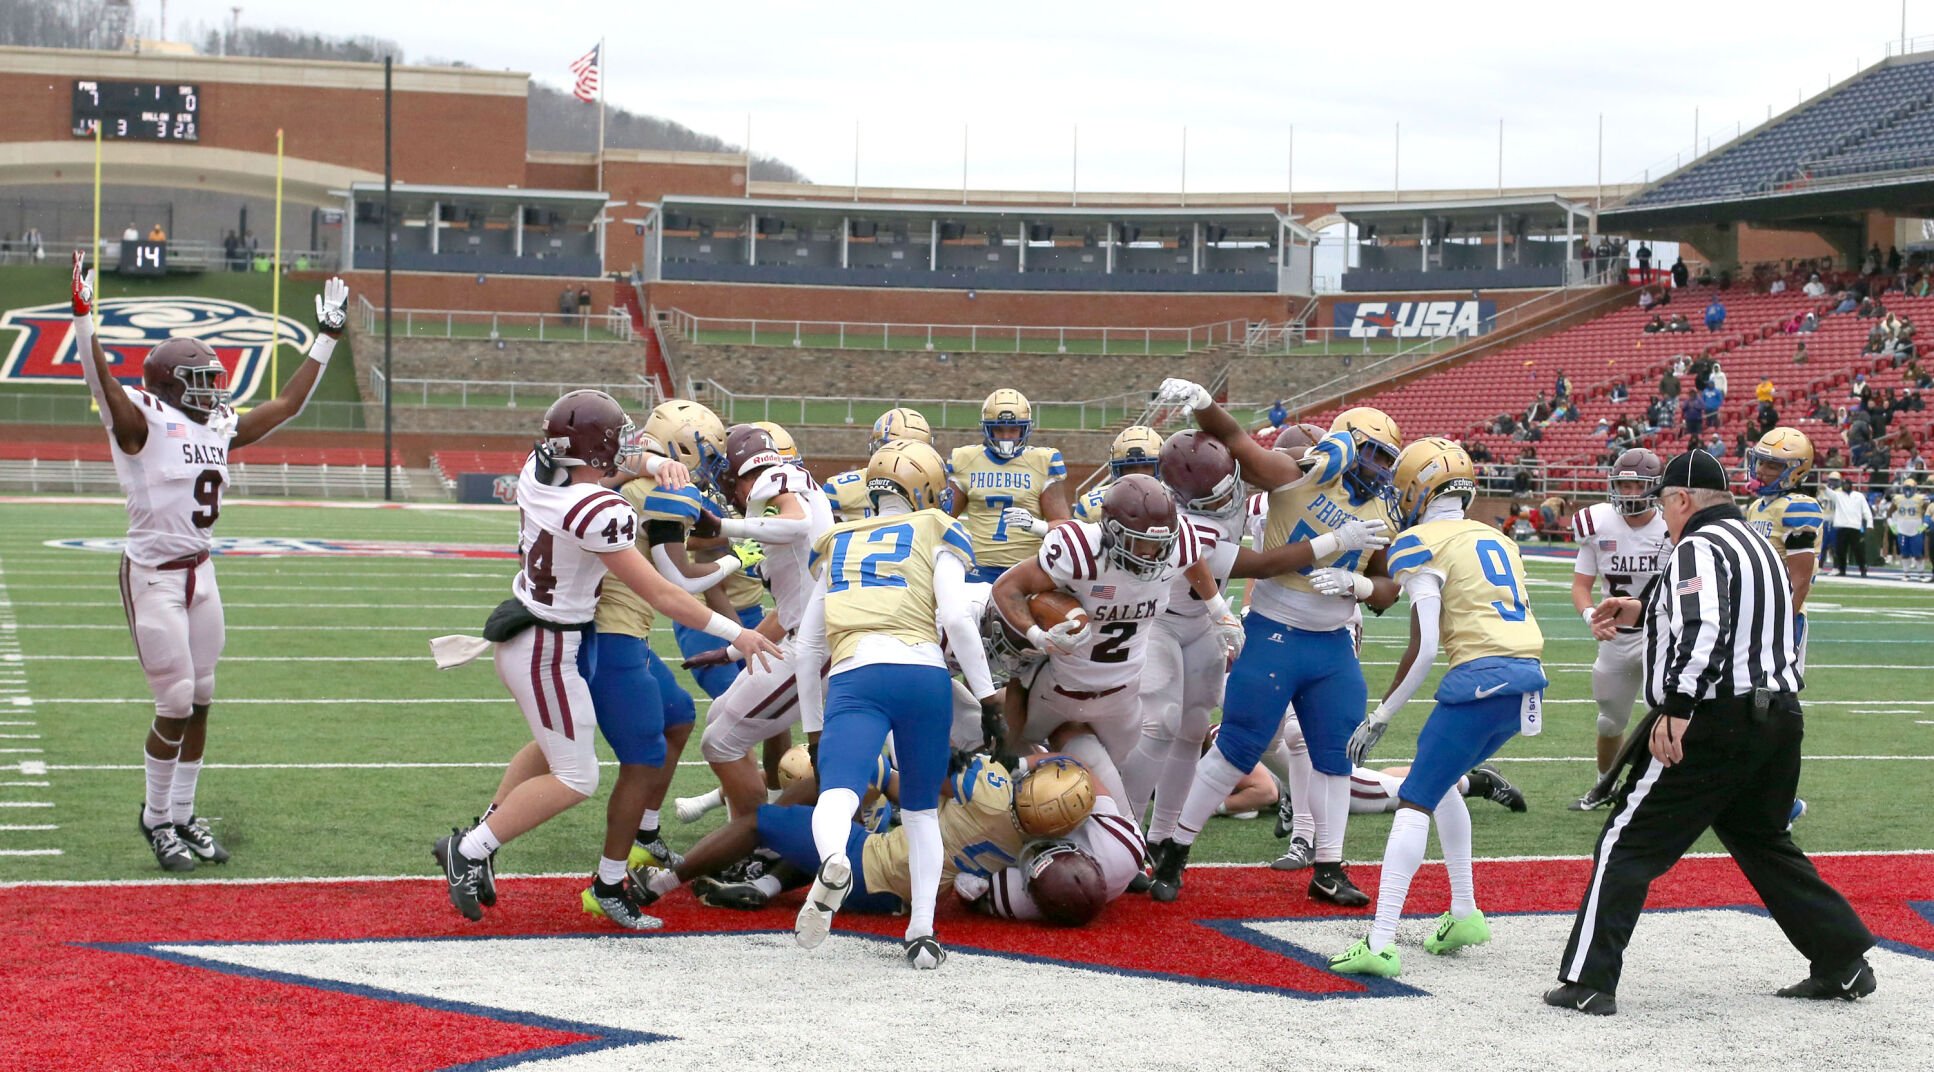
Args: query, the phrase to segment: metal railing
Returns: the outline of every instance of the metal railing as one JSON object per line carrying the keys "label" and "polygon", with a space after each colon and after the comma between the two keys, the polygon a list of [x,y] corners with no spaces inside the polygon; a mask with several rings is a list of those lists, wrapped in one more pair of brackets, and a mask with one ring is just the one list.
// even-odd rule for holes
{"label": "metal railing", "polygon": [[[549,312],[540,313],[439,309],[392,309],[392,323],[396,334],[412,338],[470,338],[489,341],[513,339],[546,342],[631,342],[634,336],[630,318],[622,308],[584,315]],[[362,330],[367,333],[381,333],[383,313],[364,296],[358,296]]]}
{"label": "metal railing", "polygon": [[[936,429],[971,429],[979,427],[984,399],[938,399],[890,395],[818,396],[746,394],[733,391],[709,378],[695,385],[694,397],[710,406],[726,424],[768,419],[784,425],[868,427],[883,411],[902,406],[918,409]],[[1117,431],[1146,408],[1148,391],[1133,391],[1093,399],[1070,401],[1032,401],[1033,418],[1038,429],[1064,431]]]}
{"label": "metal railing", "polygon": [[[649,411],[663,401],[657,385],[648,377],[641,375],[630,382],[589,383],[582,380],[520,381],[437,378],[396,377],[392,381],[394,404],[462,408],[546,408],[566,391],[589,388],[605,391],[629,408],[635,402],[640,411]],[[371,367],[369,374],[370,389],[375,399],[380,400],[384,392],[384,377],[380,367]]]}
{"label": "metal railing", "polygon": [[1142,328],[1095,326],[1045,326],[861,322],[701,317],[675,309],[658,309],[657,314],[672,331],[694,344],[771,346],[830,349],[913,350],[1006,353],[1182,354],[1227,345],[1240,345],[1249,327],[1245,319],[1180,328]]}
{"label": "metal railing", "polygon": [[[42,264],[61,267],[77,248],[91,259],[95,256],[95,247],[90,240],[42,240],[37,253],[15,237],[0,245],[0,265]],[[231,266],[220,242],[177,240],[166,241],[169,272],[231,270]],[[283,268],[288,271],[330,271],[338,268],[340,253],[334,250],[285,250],[283,254]],[[272,250],[258,249],[234,263],[232,270],[270,272]],[[119,262],[120,237],[103,237],[99,254],[110,273]]]}

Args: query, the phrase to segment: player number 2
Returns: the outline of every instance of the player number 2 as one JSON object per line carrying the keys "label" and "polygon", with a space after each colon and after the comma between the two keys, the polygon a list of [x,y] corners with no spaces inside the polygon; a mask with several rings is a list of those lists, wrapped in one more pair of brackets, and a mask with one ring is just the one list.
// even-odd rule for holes
{"label": "player number 2", "polygon": [[196,527],[204,529],[212,527],[219,517],[222,476],[219,471],[208,469],[201,472],[194,482],[193,499],[201,508],[191,513],[191,520]]}
{"label": "player number 2", "polygon": [[1527,612],[1517,580],[1512,570],[1509,558],[1503,546],[1496,540],[1478,540],[1476,547],[1481,567],[1487,580],[1498,587],[1505,590],[1509,597],[1509,606],[1502,600],[1494,601],[1490,604],[1503,620],[1509,622],[1521,622],[1526,620]]}
{"label": "player number 2", "polygon": [[1098,630],[1102,638],[1091,650],[1091,661],[1099,663],[1122,663],[1128,660],[1128,647],[1136,633],[1140,623],[1132,621],[1117,621],[1101,625]]}

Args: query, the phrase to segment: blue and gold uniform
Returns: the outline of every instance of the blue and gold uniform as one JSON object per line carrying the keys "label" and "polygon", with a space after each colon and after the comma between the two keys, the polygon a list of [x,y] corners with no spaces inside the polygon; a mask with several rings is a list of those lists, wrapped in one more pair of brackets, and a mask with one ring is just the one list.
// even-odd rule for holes
{"label": "blue and gold uniform", "polygon": [[[595,615],[595,630],[579,649],[579,670],[590,689],[599,727],[620,763],[659,767],[666,759],[665,729],[695,723],[695,702],[648,643],[653,619],[651,607],[626,584],[602,584]],[[619,488],[619,492],[649,524],[646,502],[654,494],[652,480],[640,477]]]}
{"label": "blue and gold uniform", "polygon": [[1102,502],[1110,485],[1104,484],[1083,494],[1073,505],[1072,516],[1076,520],[1097,524],[1102,523]]}
{"label": "blue and gold uniform", "polygon": [[848,521],[866,518],[871,512],[871,504],[866,487],[865,471],[861,468],[840,472],[820,486],[832,509],[836,521]]}
{"label": "blue and gold uniform", "polygon": [[1920,573],[1919,562],[1925,557],[1927,497],[1919,492],[1915,481],[1909,479],[1903,482],[1903,490],[1892,497],[1888,523],[1898,540],[1898,551],[1903,569],[1909,573]]}
{"label": "blue and gold uniform", "polygon": [[979,567],[970,580],[991,582],[1007,569],[1036,555],[1041,538],[1021,530],[1010,530],[1003,519],[1003,511],[1011,507],[1021,507],[1038,517],[1042,516],[1041,494],[1050,484],[1066,479],[1067,469],[1060,450],[1027,445],[1012,458],[999,458],[983,444],[971,444],[954,449],[946,470],[957,495],[966,495],[961,515]]}
{"label": "blue and gold uniform", "polygon": [[[638,508],[649,546],[685,542],[702,511],[716,511],[695,487],[668,490],[656,488],[648,477],[625,484],[625,492],[640,488]],[[765,592],[757,579],[736,574],[721,582],[741,621],[747,628],[754,628],[763,616],[761,601]],[[686,658],[728,646],[726,641],[674,621],[673,634],[680,653]],[[736,677],[742,664],[731,663],[693,670],[693,678],[711,698],[722,695]]]}

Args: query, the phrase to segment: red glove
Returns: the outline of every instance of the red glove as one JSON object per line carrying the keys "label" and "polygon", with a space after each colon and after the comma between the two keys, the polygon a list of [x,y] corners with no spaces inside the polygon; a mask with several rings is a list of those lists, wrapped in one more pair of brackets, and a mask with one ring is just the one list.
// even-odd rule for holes
{"label": "red glove", "polygon": [[702,668],[727,665],[736,661],[730,657],[727,647],[702,652],[681,661],[681,667],[689,671]]}
{"label": "red glove", "polygon": [[93,296],[91,284],[84,269],[84,252],[76,249],[73,255],[71,294],[72,313],[76,318],[90,315],[92,310]]}

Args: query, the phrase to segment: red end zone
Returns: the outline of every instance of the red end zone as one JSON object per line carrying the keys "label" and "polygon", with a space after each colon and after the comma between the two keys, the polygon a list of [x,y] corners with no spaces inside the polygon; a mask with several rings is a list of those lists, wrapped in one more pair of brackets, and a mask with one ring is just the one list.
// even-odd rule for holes
{"label": "red end zone", "polygon": [[[0,1050],[9,1066],[31,1068],[418,1069],[492,1067],[663,1038],[495,1008],[198,963],[191,953],[154,951],[150,945],[593,935],[629,938],[577,912],[578,879],[506,879],[500,905],[483,924],[469,925],[446,906],[439,885],[426,881],[40,886],[1,889],[0,992]],[[1085,930],[1046,929],[964,915],[943,899],[941,934],[949,947],[1108,973],[1194,983],[1305,1000],[1419,993],[1397,981],[1363,984],[1331,975],[1295,946],[1259,938],[1237,921],[1362,917],[1309,903],[1295,884],[1263,868],[1191,870],[1182,902],[1168,906],[1126,896]],[[1934,854],[1819,856],[1821,872],[1846,893],[1882,942],[1915,955],[1934,956]],[[1479,863],[1479,899],[1489,914],[1571,912],[1589,870],[1584,861]],[[1730,859],[1687,859],[1652,889],[1652,911],[1758,905]],[[790,931],[795,894],[767,912],[744,914],[701,908],[681,892],[654,908],[668,924],[661,934]],[[1447,900],[1443,870],[1433,866],[1418,874],[1412,906],[1432,914]],[[898,937],[902,920],[842,915],[839,932]],[[1555,964],[1516,964],[1528,1004],[1555,974]],[[647,1001],[708,1001],[712,995],[653,995],[649,976],[613,982],[637,989]],[[737,981],[731,989],[750,995],[783,977]],[[1764,922],[1763,942],[1785,953],[1777,928]],[[1361,868],[1358,880],[1371,889],[1376,869]]]}

